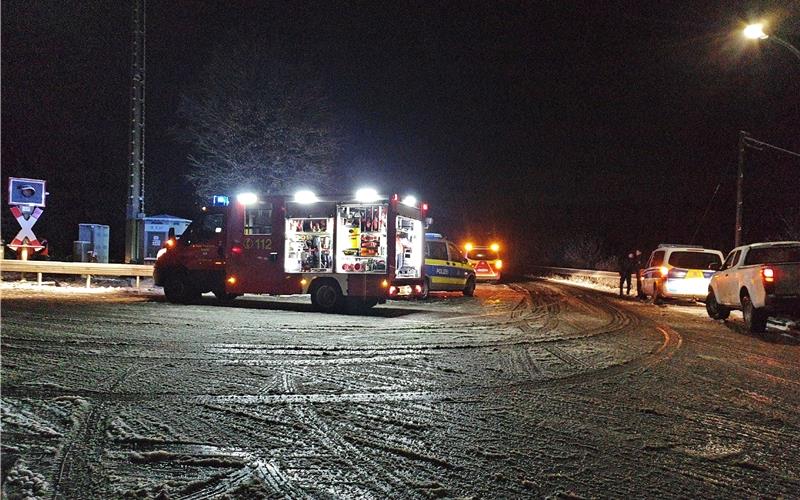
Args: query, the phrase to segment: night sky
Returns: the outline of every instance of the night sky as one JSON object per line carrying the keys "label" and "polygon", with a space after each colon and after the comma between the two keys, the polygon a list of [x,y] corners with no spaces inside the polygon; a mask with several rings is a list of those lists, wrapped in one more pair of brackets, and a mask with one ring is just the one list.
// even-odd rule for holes
{"label": "night sky", "polygon": [[[146,211],[149,215],[167,213],[190,218],[197,202],[183,177],[188,168],[187,147],[171,134],[181,93],[201,84],[203,65],[214,48],[260,32],[282,41],[293,58],[319,69],[346,142],[335,171],[344,193],[369,184],[387,191],[412,192],[431,203],[434,228],[458,240],[499,238],[519,260],[546,262],[557,248],[577,238],[594,238],[610,256],[636,246],[648,250],[659,241],[694,242],[728,251],[733,243],[738,130],[793,151],[800,151],[800,61],[777,43],[745,41],[739,31],[747,21],[763,19],[784,39],[800,47],[800,3],[796,2],[282,2],[149,1],[147,7]],[[7,207],[7,176],[42,178],[48,180],[48,206],[34,230],[52,243],[57,257],[69,254],[79,223],[110,224],[112,259],[122,259],[127,172],[132,8],[124,2],[17,2],[2,3],[2,120],[3,238],[9,240],[19,230]],[[748,152],[748,176],[754,176],[745,197],[746,237],[751,240],[774,236],[780,217],[800,205],[800,161],[765,151]],[[706,210],[718,184],[715,202]]]}

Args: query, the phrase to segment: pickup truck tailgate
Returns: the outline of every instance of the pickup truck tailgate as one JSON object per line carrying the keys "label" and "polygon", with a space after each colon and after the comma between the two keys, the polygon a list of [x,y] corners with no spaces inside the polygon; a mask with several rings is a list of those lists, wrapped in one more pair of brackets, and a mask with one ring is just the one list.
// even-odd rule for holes
{"label": "pickup truck tailgate", "polygon": [[774,294],[780,296],[800,296],[800,263],[785,263],[771,266],[775,271]]}

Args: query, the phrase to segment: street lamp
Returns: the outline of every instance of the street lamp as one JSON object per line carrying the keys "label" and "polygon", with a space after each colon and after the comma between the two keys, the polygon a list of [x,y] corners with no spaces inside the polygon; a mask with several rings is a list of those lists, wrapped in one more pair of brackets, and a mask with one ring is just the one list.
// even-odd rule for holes
{"label": "street lamp", "polygon": [[755,23],[746,26],[743,31],[744,36],[749,39],[767,39],[768,35],[765,34],[763,30],[763,23]]}
{"label": "street lamp", "polygon": [[772,40],[788,49],[800,60],[800,51],[795,47],[786,41],[774,35],[775,34],[769,35],[763,31],[764,25],[763,23],[754,23],[749,25],[744,28],[743,33],[746,38],[756,40]]}

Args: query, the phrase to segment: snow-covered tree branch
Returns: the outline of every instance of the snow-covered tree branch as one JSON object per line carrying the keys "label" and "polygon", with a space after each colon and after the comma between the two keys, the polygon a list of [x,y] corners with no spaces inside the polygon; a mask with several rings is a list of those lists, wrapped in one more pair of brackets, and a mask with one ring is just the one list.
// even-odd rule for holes
{"label": "snow-covered tree branch", "polygon": [[205,199],[216,193],[232,193],[244,189],[254,189],[262,193],[283,193],[299,187],[325,189],[331,180],[333,162],[340,148],[341,140],[333,127],[329,103],[318,79],[301,65],[286,61],[277,49],[268,49],[265,43],[252,42],[214,51],[196,88],[182,95],[179,111],[181,122],[177,129],[180,138],[191,145],[189,181],[194,185],[198,196]]}

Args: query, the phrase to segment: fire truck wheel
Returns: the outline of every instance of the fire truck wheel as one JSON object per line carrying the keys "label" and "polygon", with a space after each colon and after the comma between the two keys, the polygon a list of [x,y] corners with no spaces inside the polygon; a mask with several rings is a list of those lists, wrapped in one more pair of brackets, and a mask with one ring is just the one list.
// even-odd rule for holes
{"label": "fire truck wheel", "polygon": [[360,297],[345,297],[346,310],[348,313],[357,314],[364,313],[378,304],[378,298],[374,297],[358,298]]}
{"label": "fire truck wheel", "polygon": [[474,295],[475,288],[476,286],[476,282],[474,277],[470,277],[467,281],[466,285],[463,291],[463,295],[466,296],[470,297]]}
{"label": "fire truck wheel", "polygon": [[166,279],[164,286],[165,296],[169,302],[176,303],[187,303],[200,297],[200,293],[187,283],[185,276],[181,274],[173,274]]}
{"label": "fire truck wheel", "polygon": [[339,286],[335,281],[326,279],[317,281],[313,284],[310,292],[312,303],[317,310],[324,312],[335,312],[344,309],[344,297]]}
{"label": "fire truck wheel", "polygon": [[227,293],[223,291],[213,291],[215,297],[221,302],[229,302],[240,296],[240,294],[231,293]]}

